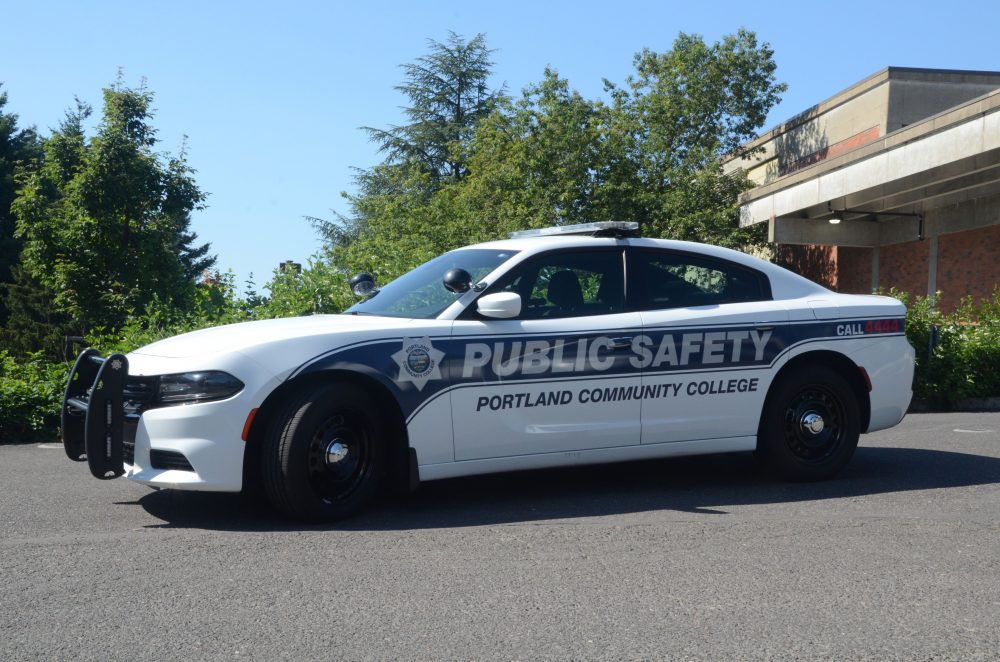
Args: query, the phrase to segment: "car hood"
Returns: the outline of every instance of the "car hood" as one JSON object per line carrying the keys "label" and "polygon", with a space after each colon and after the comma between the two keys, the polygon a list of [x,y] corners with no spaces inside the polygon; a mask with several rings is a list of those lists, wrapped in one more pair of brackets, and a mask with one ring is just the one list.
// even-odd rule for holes
{"label": "car hood", "polygon": [[408,319],[340,314],[263,320],[208,328],[168,338],[137,349],[131,354],[165,358],[187,358],[241,351],[276,342],[335,334],[379,330],[405,329],[417,320]]}

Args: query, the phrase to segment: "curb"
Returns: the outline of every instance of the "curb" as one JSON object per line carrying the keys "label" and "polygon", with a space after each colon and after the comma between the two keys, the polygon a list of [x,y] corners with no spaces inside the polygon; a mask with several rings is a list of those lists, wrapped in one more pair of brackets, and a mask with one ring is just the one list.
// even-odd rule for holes
{"label": "curb", "polygon": [[920,399],[913,399],[908,409],[908,413],[955,412],[1000,412],[1000,397],[992,397],[988,398],[972,398],[959,401],[949,406],[945,402]]}

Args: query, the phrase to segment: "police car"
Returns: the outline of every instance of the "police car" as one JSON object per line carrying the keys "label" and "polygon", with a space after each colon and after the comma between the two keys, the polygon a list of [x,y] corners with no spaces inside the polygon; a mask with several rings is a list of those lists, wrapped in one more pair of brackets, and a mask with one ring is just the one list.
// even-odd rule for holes
{"label": "police car", "polygon": [[66,388],[62,424],[65,448],[71,460],[86,461],[97,478],[125,477],[158,488],[232,492],[259,487],[278,510],[299,520],[330,521],[353,514],[390,486],[473,474],[684,455],[756,451],[775,472],[794,481],[832,477],[848,463],[862,434],[899,424],[910,402],[915,355],[904,335],[904,306],[893,298],[837,294],[777,266],[736,251],[700,244],[637,237],[635,223],[597,223],[531,231],[445,253],[378,289],[367,274],[352,279],[353,290],[365,298],[342,314],[250,322],[196,331],[105,358],[90,348],[79,355]]}

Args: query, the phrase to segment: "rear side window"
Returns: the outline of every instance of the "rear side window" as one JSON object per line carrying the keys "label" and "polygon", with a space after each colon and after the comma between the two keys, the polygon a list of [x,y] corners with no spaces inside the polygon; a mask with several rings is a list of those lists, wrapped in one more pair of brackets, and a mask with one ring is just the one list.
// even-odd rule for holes
{"label": "rear side window", "polygon": [[708,258],[688,253],[657,251],[637,251],[630,263],[630,279],[634,284],[636,307],[642,310],[653,310],[769,300],[771,296],[769,282],[764,274],[727,261]]}

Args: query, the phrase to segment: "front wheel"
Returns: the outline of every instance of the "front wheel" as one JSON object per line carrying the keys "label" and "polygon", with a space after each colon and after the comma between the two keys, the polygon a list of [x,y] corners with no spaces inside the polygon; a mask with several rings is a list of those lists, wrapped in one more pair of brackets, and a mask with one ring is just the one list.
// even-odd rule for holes
{"label": "front wheel", "polygon": [[860,433],[860,407],[853,389],[839,373],[825,366],[815,366],[807,368],[799,368],[781,377],[765,406],[758,436],[758,450],[769,467],[783,477],[792,480],[819,480],[831,477],[840,471],[851,458],[857,446]]}
{"label": "front wheel", "polygon": [[304,391],[291,399],[271,426],[265,441],[262,468],[265,490],[272,505],[281,512],[294,518],[314,522],[331,522],[353,515],[370,502],[383,482],[387,458],[383,427],[371,400],[363,390],[343,384],[330,384],[311,391]]}

